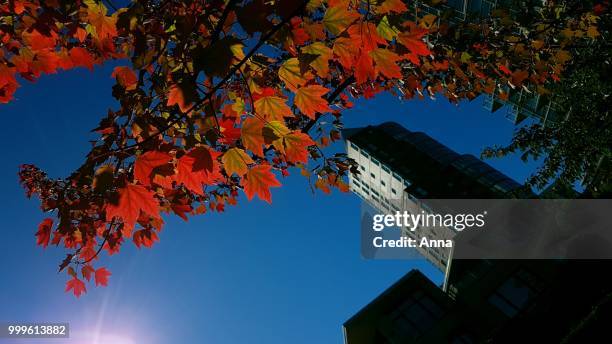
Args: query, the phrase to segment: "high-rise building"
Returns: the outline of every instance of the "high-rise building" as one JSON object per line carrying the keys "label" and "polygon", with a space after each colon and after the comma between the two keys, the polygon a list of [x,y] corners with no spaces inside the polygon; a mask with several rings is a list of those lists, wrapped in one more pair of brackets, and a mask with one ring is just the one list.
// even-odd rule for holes
{"label": "high-rise building", "polygon": [[611,265],[606,261],[534,261],[516,260],[510,261],[460,260],[453,263],[448,292],[444,292],[417,270],[413,270],[345,322],[343,327],[345,344],[390,344],[435,343],[469,344],[474,343],[565,343],[570,344],[607,342],[609,321],[612,317],[612,297],[611,278],[604,273]]}
{"label": "high-rise building", "polygon": [[[406,211],[413,214],[436,212],[431,208],[426,199],[487,198],[506,198],[525,194],[517,182],[470,154],[460,154],[445,146],[422,132],[412,132],[396,123],[389,122],[374,126],[343,130],[348,156],[359,164],[359,175],[349,175],[349,185],[351,190],[381,213],[393,214]],[[443,247],[417,247],[417,251],[441,271],[446,273],[451,255],[451,249]],[[457,232],[447,227],[418,228],[419,236],[445,240],[453,238]],[[415,238],[416,232],[403,228],[402,235]]]}

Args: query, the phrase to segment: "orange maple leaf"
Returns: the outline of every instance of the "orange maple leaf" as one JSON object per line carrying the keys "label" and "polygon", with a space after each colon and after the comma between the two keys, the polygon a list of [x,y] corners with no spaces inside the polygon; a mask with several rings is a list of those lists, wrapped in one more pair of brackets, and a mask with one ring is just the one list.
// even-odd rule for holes
{"label": "orange maple leaf", "polygon": [[284,121],[283,117],[292,117],[293,113],[287,104],[285,99],[274,95],[270,96],[267,95],[256,100],[254,104],[256,112],[267,119],[272,120]]}
{"label": "orange maple leaf", "polygon": [[274,141],[273,144],[281,153],[285,155],[286,161],[294,163],[298,162],[307,163],[308,161],[308,152],[307,147],[317,144],[308,135],[299,131],[294,131],[284,135],[280,138]]}
{"label": "orange maple leaf", "polygon": [[96,32],[97,38],[101,40],[105,38],[111,38],[117,36],[116,23],[116,16],[107,16],[107,9],[102,3],[98,3],[92,0],[86,0],[85,3],[87,6],[87,21],[94,27]]}
{"label": "orange maple leaf", "polygon": [[377,73],[382,75],[388,78],[401,78],[402,76],[400,68],[396,62],[402,59],[395,53],[383,48],[379,48],[370,52],[370,55],[373,59],[376,64],[376,69]]}
{"label": "orange maple leaf", "polygon": [[271,198],[270,187],[276,187],[281,186],[280,182],[276,178],[274,174],[270,171],[272,166],[266,165],[259,165],[250,169],[242,180],[241,184],[248,199],[251,200],[256,193],[259,198],[271,204]]}
{"label": "orange maple leaf", "polygon": [[335,35],[342,33],[347,27],[357,20],[361,16],[355,12],[350,12],[345,5],[340,4],[337,6],[332,6],[328,8],[324,15],[323,20],[323,24],[328,31]]}
{"label": "orange maple leaf", "polygon": [[350,40],[353,46],[362,50],[362,51],[369,52],[377,48],[379,44],[388,45],[387,41],[378,34],[376,25],[372,23],[368,22],[364,22],[351,26],[348,30]]}
{"label": "orange maple leaf", "polygon": [[231,148],[223,154],[222,161],[225,169],[228,176],[230,176],[235,172],[238,176],[242,176],[247,173],[248,169],[247,165],[255,163],[254,162],[251,157],[243,150],[239,148]]}
{"label": "orange maple leaf", "polygon": [[327,101],[322,96],[329,92],[329,89],[319,85],[312,85],[299,88],[295,96],[294,103],[300,110],[303,113],[312,119],[315,119],[316,112],[323,113],[331,111]]}
{"label": "orange maple leaf", "polygon": [[119,200],[118,204],[108,203],[106,207],[106,220],[110,222],[115,217],[123,219],[124,226],[123,230],[127,233],[130,234],[141,212],[145,213],[152,217],[160,219],[159,208],[159,202],[154,198],[154,193],[143,186],[139,185],[129,184],[119,190]]}
{"label": "orange maple leaf", "polygon": [[263,131],[264,123],[259,119],[254,117],[250,117],[245,120],[242,124],[241,131],[241,139],[244,147],[248,149],[258,156],[264,156],[263,149],[264,139],[262,131]]}
{"label": "orange maple leaf", "polygon": [[391,12],[400,13],[404,13],[408,10],[405,4],[402,0],[384,0],[380,5],[376,7],[376,12],[379,14],[387,14]]}
{"label": "orange maple leaf", "polygon": [[354,66],[355,59],[359,52],[359,47],[355,46],[350,38],[340,37],[334,41],[333,49],[333,53],[338,56],[340,64],[346,69],[350,70]]}

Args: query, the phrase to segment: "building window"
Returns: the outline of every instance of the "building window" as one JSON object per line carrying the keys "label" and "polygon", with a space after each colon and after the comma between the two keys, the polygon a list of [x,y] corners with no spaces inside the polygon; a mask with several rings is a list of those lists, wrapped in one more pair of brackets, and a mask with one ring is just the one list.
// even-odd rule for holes
{"label": "building window", "polygon": [[360,169],[363,171],[365,171],[365,167],[362,165],[360,165]]}
{"label": "building window", "polygon": [[376,190],[372,189],[372,193],[378,196],[379,196],[379,194]]}
{"label": "building window", "polygon": [[378,166],[379,166],[379,161],[377,159],[373,158],[372,159],[372,163]]}
{"label": "building window", "polygon": [[362,187],[366,190],[369,190],[369,186],[368,185],[364,183],[363,185],[362,183]]}
{"label": "building window", "polygon": [[434,325],[437,320],[441,318],[444,312],[442,307],[436,303],[433,299],[426,295],[421,291],[417,291],[412,295],[396,310],[390,314],[393,325],[395,331],[403,337],[414,338],[422,334]]}
{"label": "building window", "polygon": [[357,147],[352,141],[350,144],[351,148],[352,148],[357,151],[359,151],[358,145]]}
{"label": "building window", "polygon": [[392,193],[395,195],[397,194],[396,190],[393,188],[391,188]]}
{"label": "building window", "polygon": [[509,317],[513,317],[528,306],[542,289],[541,284],[534,275],[523,269],[520,269],[500,286],[489,298],[489,302]]}
{"label": "building window", "polygon": [[369,158],[369,154],[364,151],[362,151],[362,155],[367,158]]}
{"label": "building window", "polygon": [[376,177],[374,173],[370,173],[372,179],[375,179]]}
{"label": "building window", "polygon": [[385,166],[383,164],[382,167],[383,171],[387,172],[387,173],[391,174],[390,170]]}
{"label": "building window", "polygon": [[382,186],[386,186],[386,184],[382,179],[380,182]]}

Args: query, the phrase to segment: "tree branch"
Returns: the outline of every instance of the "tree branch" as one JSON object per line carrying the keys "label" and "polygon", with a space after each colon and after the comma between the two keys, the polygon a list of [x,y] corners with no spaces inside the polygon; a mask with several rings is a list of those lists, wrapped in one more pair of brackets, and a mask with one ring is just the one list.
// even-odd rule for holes
{"label": "tree branch", "polygon": [[223,27],[228,16],[237,1],[238,0],[230,0],[226,6],[225,7],[222,14],[212,35],[211,41],[211,45],[215,43],[218,39],[223,29]]}

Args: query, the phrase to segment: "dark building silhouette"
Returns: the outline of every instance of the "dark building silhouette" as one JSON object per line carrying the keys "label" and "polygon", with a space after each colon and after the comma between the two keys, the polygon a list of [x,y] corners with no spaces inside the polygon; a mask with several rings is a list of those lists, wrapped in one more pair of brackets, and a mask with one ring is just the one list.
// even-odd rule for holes
{"label": "dark building silhouette", "polygon": [[610,287],[610,278],[604,271],[612,265],[604,261],[511,261],[462,260],[454,261],[449,280],[448,293],[444,292],[417,270],[411,271],[346,322],[343,327],[346,344],[454,343],[458,344],[481,343],[606,343],[611,341],[606,325],[612,318],[612,295]]}

